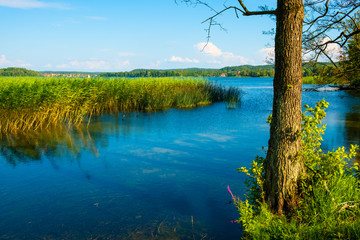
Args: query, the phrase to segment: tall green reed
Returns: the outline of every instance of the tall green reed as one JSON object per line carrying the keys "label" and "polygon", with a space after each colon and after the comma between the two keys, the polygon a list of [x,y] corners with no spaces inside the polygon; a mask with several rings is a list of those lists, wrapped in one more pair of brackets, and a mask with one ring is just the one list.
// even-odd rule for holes
{"label": "tall green reed", "polygon": [[220,101],[232,101],[240,98],[240,91],[215,85],[203,79],[185,78],[148,78],[126,79],[91,79],[15,77],[0,78],[0,133],[15,133],[19,131],[34,130],[62,124],[76,125],[90,120],[92,116],[110,113],[115,114],[122,112],[141,111],[157,111],[172,108],[187,108],[205,105]]}

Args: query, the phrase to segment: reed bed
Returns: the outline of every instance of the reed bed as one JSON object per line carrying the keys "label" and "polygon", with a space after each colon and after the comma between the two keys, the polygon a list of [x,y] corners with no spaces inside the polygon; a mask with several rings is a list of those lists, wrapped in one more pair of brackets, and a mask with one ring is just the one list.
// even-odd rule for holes
{"label": "reed bed", "polygon": [[181,78],[149,78],[127,79],[78,79],[62,78],[8,77],[0,79],[0,133],[15,133],[19,131],[34,130],[56,126],[60,124],[78,125],[86,121],[90,122],[91,117],[107,113],[115,114],[136,111],[157,111],[172,108],[187,108],[210,104],[214,102],[239,100],[240,90],[228,89],[210,83],[205,79]]}

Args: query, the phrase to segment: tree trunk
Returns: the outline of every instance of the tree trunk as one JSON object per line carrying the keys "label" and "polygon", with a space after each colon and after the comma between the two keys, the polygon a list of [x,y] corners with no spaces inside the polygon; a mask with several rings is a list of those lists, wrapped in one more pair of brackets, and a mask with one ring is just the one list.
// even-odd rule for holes
{"label": "tree trunk", "polygon": [[301,126],[301,100],[302,78],[302,31],[304,12],[303,0],[278,0],[277,4],[275,48],[275,65],[274,90],[273,111],[270,132],[270,137],[267,155],[264,163],[265,175],[264,189],[265,193],[265,200],[271,207],[276,212],[281,214],[285,211],[291,211],[297,204],[297,183],[300,176],[304,169],[303,161],[296,155],[301,148],[301,140],[300,136]]}

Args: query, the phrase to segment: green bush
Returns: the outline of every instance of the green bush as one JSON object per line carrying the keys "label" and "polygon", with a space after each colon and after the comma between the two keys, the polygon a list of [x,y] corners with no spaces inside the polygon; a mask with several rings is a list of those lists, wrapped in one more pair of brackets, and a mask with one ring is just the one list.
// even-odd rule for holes
{"label": "green bush", "polygon": [[323,100],[313,108],[306,106],[302,121],[302,149],[300,153],[304,158],[306,170],[299,183],[301,192],[300,196],[301,200],[297,209],[289,215],[281,215],[273,214],[264,200],[264,195],[262,185],[264,180],[263,157],[257,156],[250,169],[240,168],[239,171],[247,174],[249,178],[246,183],[249,188],[247,200],[243,201],[232,194],[233,201],[240,214],[238,222],[242,224],[244,231],[244,239],[360,239],[360,180],[357,175],[358,165],[350,160],[356,155],[358,146],[351,145],[349,152],[346,152],[344,147],[324,153],[321,148],[322,136],[327,126],[320,123],[326,115],[325,110],[329,104]]}

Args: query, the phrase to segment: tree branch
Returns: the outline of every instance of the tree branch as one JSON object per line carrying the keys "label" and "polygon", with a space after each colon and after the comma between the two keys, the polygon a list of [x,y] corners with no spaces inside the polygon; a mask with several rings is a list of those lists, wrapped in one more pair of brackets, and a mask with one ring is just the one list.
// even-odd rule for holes
{"label": "tree branch", "polygon": [[244,16],[263,15],[276,15],[277,13],[277,11],[276,10],[264,11],[249,11],[246,7],[242,0],[238,0],[238,1],[241,6],[243,10],[239,10],[243,13]]}

